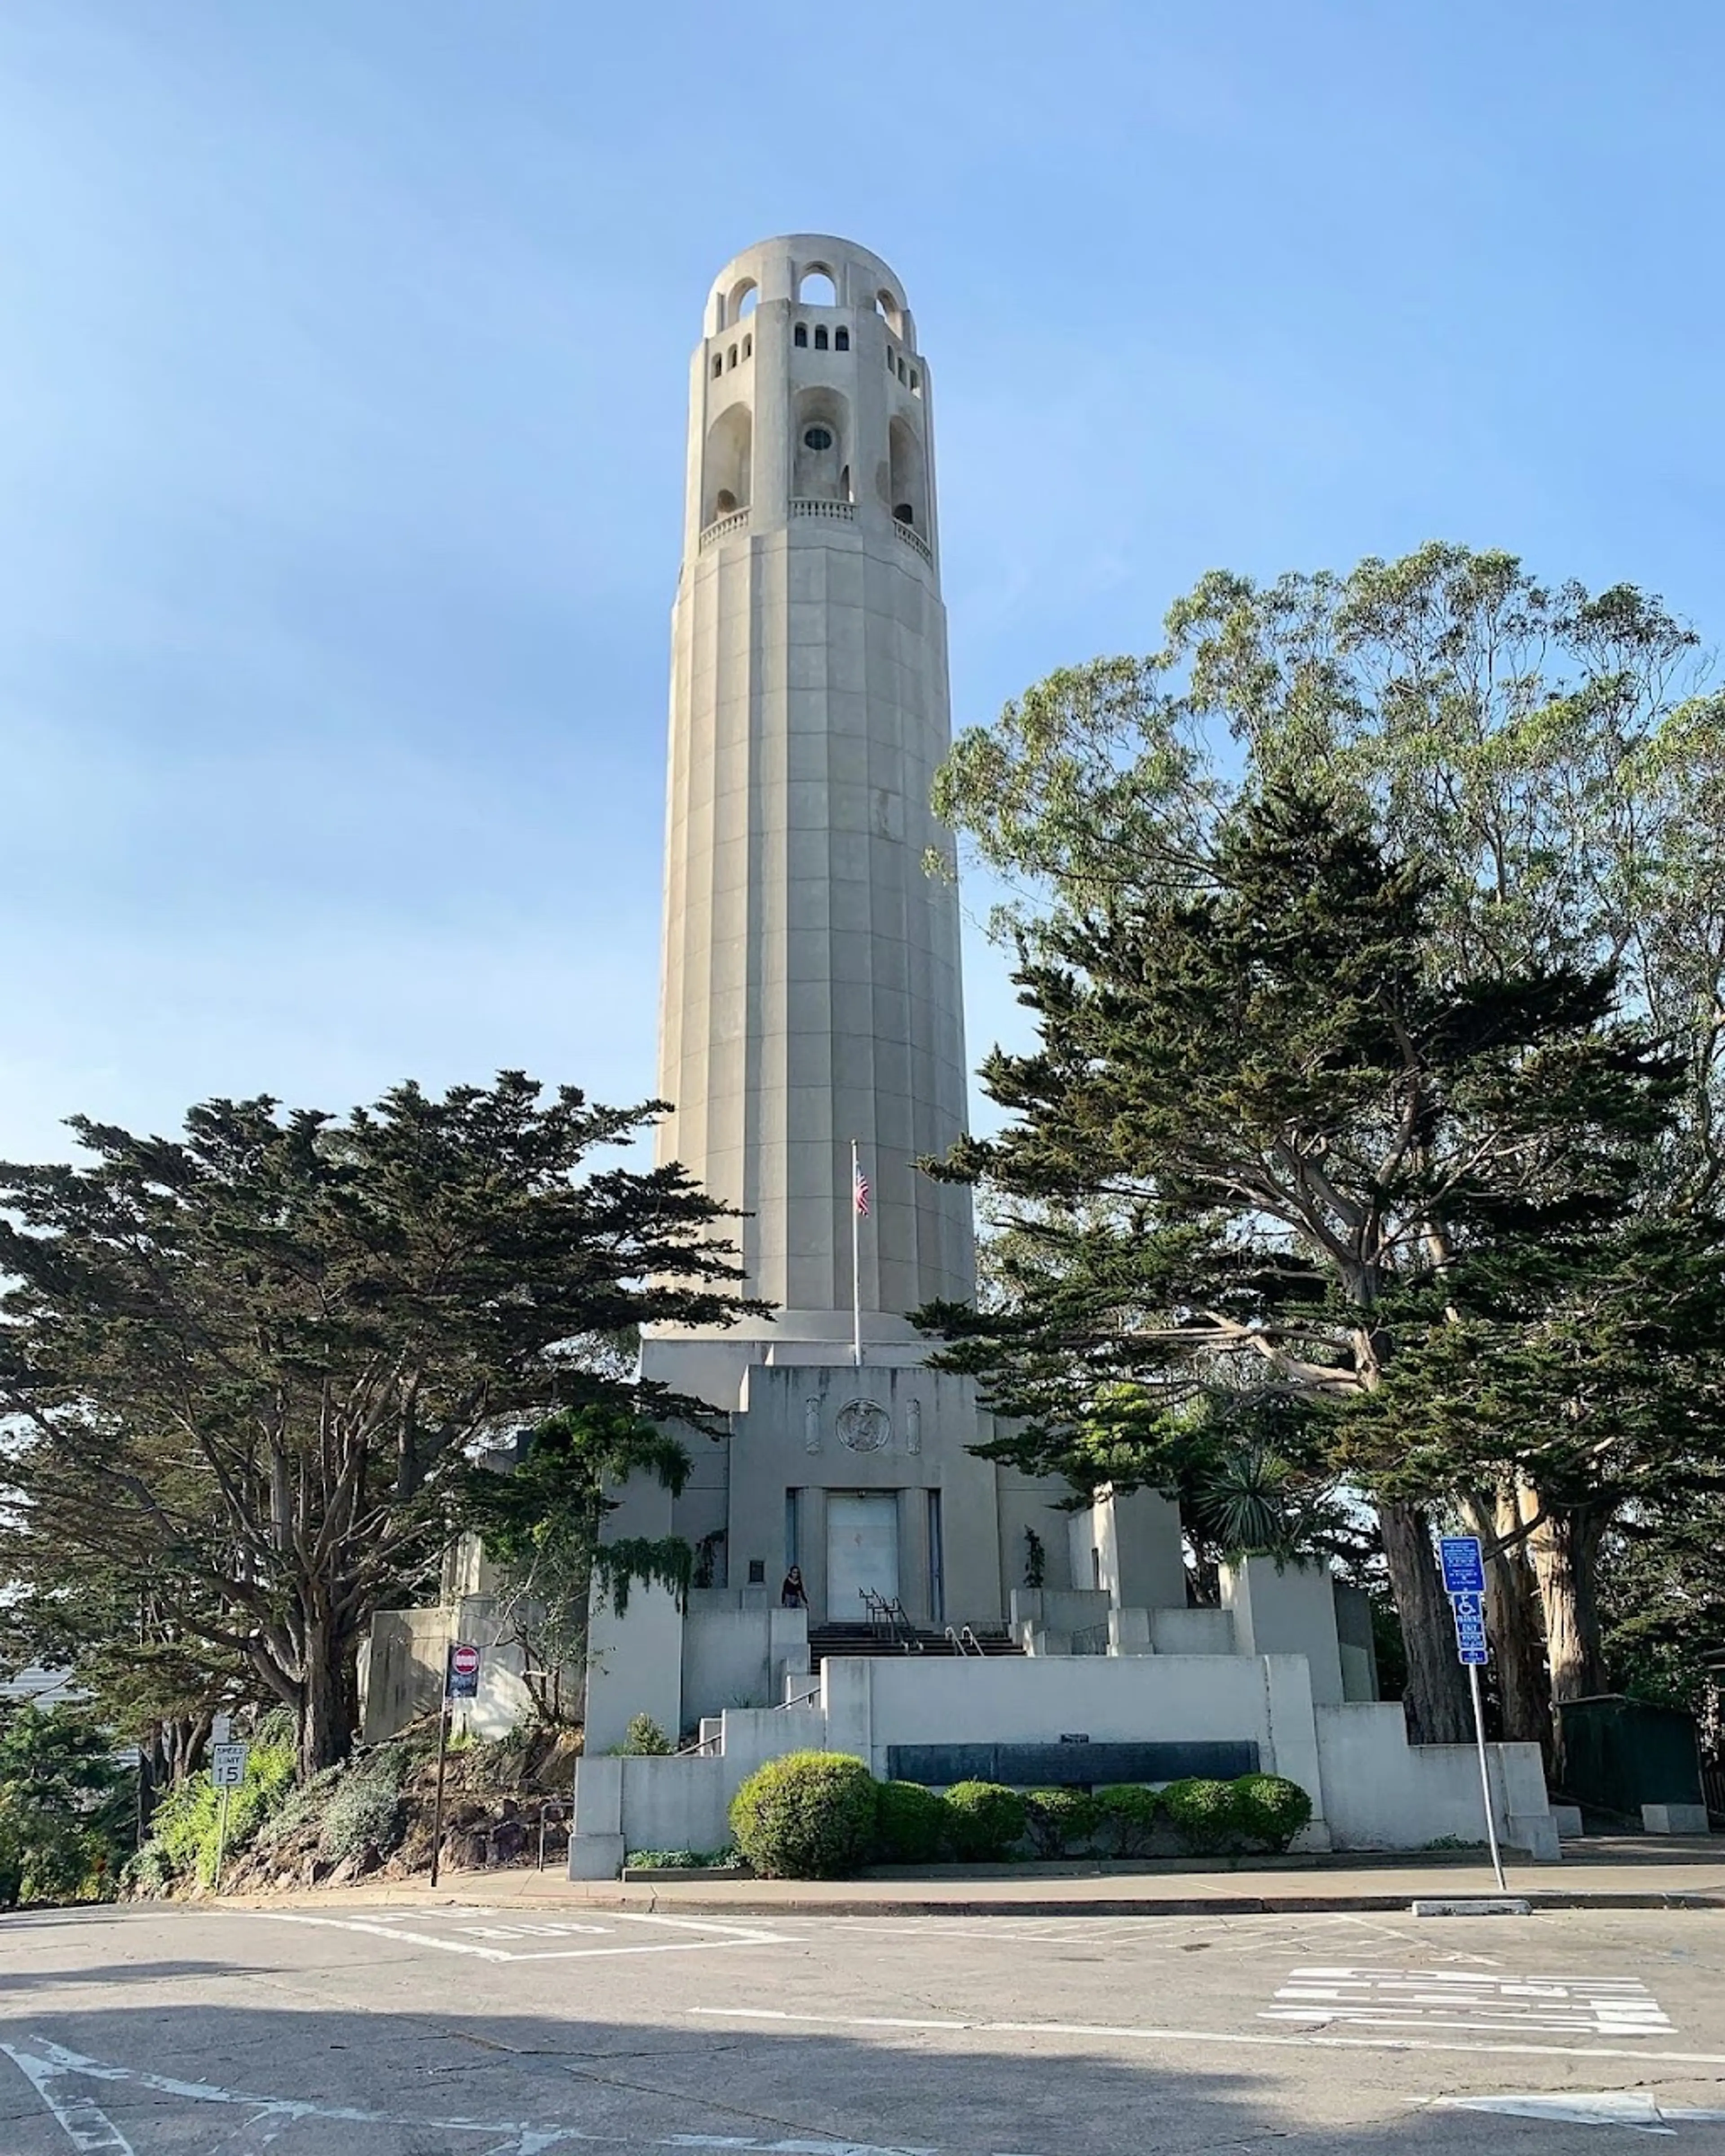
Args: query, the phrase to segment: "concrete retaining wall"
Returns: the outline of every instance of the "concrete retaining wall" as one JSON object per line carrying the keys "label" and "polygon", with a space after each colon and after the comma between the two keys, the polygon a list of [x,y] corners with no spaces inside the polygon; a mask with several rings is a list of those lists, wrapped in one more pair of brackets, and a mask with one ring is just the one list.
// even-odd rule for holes
{"label": "concrete retaining wall", "polygon": [[[1450,1837],[1483,1842],[1486,1830],[1476,1749],[1470,1745],[1409,1746],[1399,1702],[1317,1707],[1316,1715],[1326,1815],[1337,1846],[1354,1849],[1417,1849]],[[1556,1861],[1560,1855],[1538,1744],[1490,1744],[1487,1754],[1501,1835],[1541,1861]]]}

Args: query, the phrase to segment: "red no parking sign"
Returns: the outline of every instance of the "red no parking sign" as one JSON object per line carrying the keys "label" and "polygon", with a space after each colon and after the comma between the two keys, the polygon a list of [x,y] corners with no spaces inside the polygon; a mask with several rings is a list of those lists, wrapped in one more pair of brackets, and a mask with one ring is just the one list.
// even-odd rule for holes
{"label": "red no parking sign", "polygon": [[450,1700],[471,1699],[476,1697],[481,1657],[480,1647],[468,1643],[454,1643],[449,1647],[446,1677],[446,1697]]}

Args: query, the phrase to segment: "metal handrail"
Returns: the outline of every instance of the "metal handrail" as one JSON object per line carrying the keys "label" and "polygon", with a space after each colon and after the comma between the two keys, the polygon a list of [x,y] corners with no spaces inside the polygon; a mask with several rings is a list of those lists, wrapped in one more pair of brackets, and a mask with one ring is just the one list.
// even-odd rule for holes
{"label": "metal handrail", "polygon": [[962,1628],[961,1644],[968,1641],[969,1650],[973,1651],[978,1658],[986,1659],[985,1650],[972,1626],[968,1624]]}

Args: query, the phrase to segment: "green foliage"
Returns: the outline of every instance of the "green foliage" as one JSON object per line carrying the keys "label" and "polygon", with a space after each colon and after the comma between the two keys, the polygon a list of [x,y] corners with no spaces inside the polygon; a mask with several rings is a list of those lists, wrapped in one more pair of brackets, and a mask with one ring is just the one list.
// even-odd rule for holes
{"label": "green foliage", "polygon": [[627,1727],[624,1741],[619,1749],[623,1754],[632,1756],[669,1756],[674,1748],[665,1733],[651,1717],[644,1712],[633,1717]]}
{"label": "green foliage", "polygon": [[728,1867],[736,1862],[737,1852],[734,1847],[729,1845],[717,1850],[698,1851],[687,1849],[630,1851],[625,1857],[626,1867],[639,1869],[696,1870]]}
{"label": "green foliage", "polygon": [[0,1165],[0,1412],[16,1436],[0,1460],[0,1498],[10,1521],[3,1575],[44,1589],[58,1570],[100,1589],[125,1638],[141,1629],[150,1654],[179,1650],[194,1666],[171,1671],[177,1712],[242,1664],[252,1697],[285,1700],[295,1708],[301,1770],[309,1774],[345,1756],[352,1729],[356,1649],[377,1609],[414,1599],[440,1553],[470,1451],[564,1412],[593,1409],[626,1426],[638,1450],[644,1424],[704,1411],[615,1367],[614,1336],[649,1322],[723,1327],[742,1314],[736,1255],[717,1234],[726,1216],[675,1165],[642,1172],[595,1165],[594,1153],[631,1143],[659,1113],[656,1104],[615,1110],[507,1071],[490,1086],[457,1086],[439,1098],[407,1083],[341,1119],[261,1097],[194,1106],[177,1141],[72,1118],[85,1165]]}
{"label": "green foliage", "polygon": [[336,1863],[373,1851],[387,1855],[399,1838],[400,1801],[396,1787],[385,1777],[349,1774],[331,1793],[324,1811],[319,1846],[320,1855]]}
{"label": "green foliage", "polygon": [[1122,1859],[1148,1855],[1158,1825],[1165,1814],[1160,1793],[1147,1785],[1119,1784],[1105,1786],[1095,1792],[1096,1835],[1104,1854]]}
{"label": "green foliage", "polygon": [[1024,1829],[1038,1856],[1054,1859],[1073,1851],[1088,1841],[1096,1830],[1100,1817],[1095,1798],[1081,1790],[1055,1788],[1029,1792],[1024,1799]]}
{"label": "green foliage", "polygon": [[663,1586],[674,1595],[680,1609],[685,1606],[695,1562],[694,1548],[684,1537],[674,1536],[660,1538],[621,1537],[598,1545],[593,1553],[594,1568],[610,1596],[614,1614],[619,1617],[626,1614],[631,1586],[637,1582]]}
{"label": "green foliage", "polygon": [[1240,1833],[1248,1843],[1260,1843],[1276,1852],[1285,1851],[1312,1816],[1312,1801],[1302,1787],[1285,1777],[1260,1773],[1241,1777],[1231,1785],[1235,1793],[1235,1813]]}
{"label": "green foliage", "polygon": [[1190,1778],[1170,1784],[1161,1792],[1163,1809],[1185,1846],[1196,1855],[1218,1854],[1239,1843],[1244,1833],[1238,1784],[1204,1778]]}
{"label": "green foliage", "polygon": [[1421,1507],[1525,1505],[1559,1693],[1601,1681],[1593,1579],[1623,1553],[1610,1526],[1668,1491],[1702,1499],[1725,1478],[1717,1302],[1725,1179],[1725,696],[1707,690],[1697,633],[1635,588],[1543,584],[1507,554],[1435,543],[1402,559],[1264,583],[1216,572],[1169,609],[1161,651],[1059,671],[957,742],[937,783],[937,810],[1017,891],[1003,926],[1018,938],[1022,998],[1042,1022],[1037,1050],[984,1066],[1006,1132],[953,1156],[999,1226],[988,1307],[922,1314],[1018,1427],[1007,1448],[1037,1469],[1178,1492],[1195,1548],[1322,1549],[1339,1532],[1328,1502],[1338,1478],[1375,1497],[1406,1650],[1409,1717],[1416,1736],[1459,1736],[1466,1723]]}
{"label": "green foliage", "polygon": [[524,1676],[538,1719],[552,1724],[565,1721],[577,1702],[564,1697],[564,1673],[578,1671],[585,1661],[591,1586],[596,1573],[619,1615],[625,1614],[630,1587],[637,1579],[665,1584],[683,1602],[692,1576],[693,1556],[682,1538],[624,1538],[600,1546],[601,1525],[616,1502],[606,1493],[636,1474],[649,1475],[674,1494],[683,1488],[691,1465],[685,1445],[624,1402],[598,1400],[562,1409],[536,1425],[520,1464],[506,1474],[485,1466],[469,1466],[459,1479],[454,1502],[457,1522],[480,1537],[497,1575],[495,1615],[523,1652]]}
{"label": "green foliage", "polygon": [[[187,1778],[164,1797],[156,1810],[149,1848],[174,1881],[208,1887],[213,1881],[221,1822],[222,1797],[206,1769]],[[295,1753],[290,1744],[252,1744],[243,1784],[228,1793],[227,1851],[233,1854],[247,1845],[260,1828],[287,1800],[295,1784]]]}
{"label": "green foliage", "polygon": [[26,1703],[0,1709],[0,1907],[33,1902],[65,1902],[105,1898],[112,1892],[129,1843],[135,1782],[111,1758],[112,1739],[76,1709],[48,1709]]}
{"label": "green foliage", "polygon": [[1024,1584],[1029,1589],[1040,1589],[1045,1585],[1046,1572],[1046,1551],[1043,1539],[1033,1527],[1027,1526],[1024,1531],[1025,1553]]}
{"label": "green foliage", "polygon": [[1026,1826],[1027,1805],[1023,1794],[1003,1785],[971,1779],[954,1785],[944,1794],[949,1818],[949,1836],[955,1856],[963,1862],[1002,1861],[1024,1835]]}
{"label": "green foliage", "polygon": [[922,1784],[890,1779],[880,1784],[877,1793],[878,1819],[875,1854],[880,1861],[889,1864],[923,1866],[940,1861],[948,1851],[949,1814],[941,1798]]}
{"label": "green foliage", "polygon": [[765,1763],[742,1784],[731,1806],[730,1822],[742,1856],[760,1876],[816,1878],[845,1876],[865,1861],[875,1839],[877,1789],[863,1761],[839,1754],[805,1751]]}

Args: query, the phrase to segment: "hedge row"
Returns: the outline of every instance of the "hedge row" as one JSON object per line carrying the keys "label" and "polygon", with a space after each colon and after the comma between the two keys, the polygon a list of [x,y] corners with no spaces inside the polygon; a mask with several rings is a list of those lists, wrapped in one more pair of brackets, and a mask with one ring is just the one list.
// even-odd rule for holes
{"label": "hedge row", "polygon": [[744,1782],[732,1805],[731,1822],[740,1852],[760,1876],[839,1877],[870,1861],[923,1865],[945,1861],[999,1862],[1022,1851],[1046,1858],[1083,1852],[1121,1858],[1147,1856],[1158,1840],[1198,1855],[1284,1851],[1312,1816],[1312,1800],[1298,1785],[1279,1776],[1252,1774],[1230,1783],[1192,1778],[1158,1790],[1145,1785],[1024,1792],[981,1781],[959,1783],[941,1795],[913,1783],[875,1783],[863,1762],[843,1754],[804,1752],[768,1763]]}

